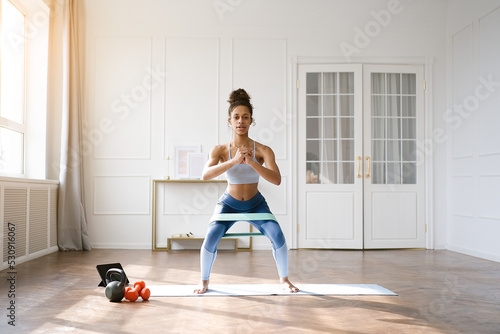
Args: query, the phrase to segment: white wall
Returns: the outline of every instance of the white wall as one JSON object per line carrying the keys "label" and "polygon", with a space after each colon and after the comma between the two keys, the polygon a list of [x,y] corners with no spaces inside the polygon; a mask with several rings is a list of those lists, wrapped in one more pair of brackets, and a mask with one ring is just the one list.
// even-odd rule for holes
{"label": "white wall", "polygon": [[[150,248],[151,244],[151,179],[172,175],[174,147],[180,144],[200,144],[206,154],[214,144],[227,142],[229,138],[226,123],[228,93],[234,88],[245,87],[253,97],[257,126],[251,130],[251,136],[273,148],[284,179],[282,185],[277,188],[262,182],[262,190],[279,219],[287,238],[291,241],[293,221],[293,160],[296,148],[292,146],[290,117],[294,115],[293,82],[295,57],[327,57],[342,62],[349,62],[341,48],[348,44],[357,48],[351,60],[404,62],[408,59],[431,57],[433,64],[428,81],[432,102],[429,106],[435,127],[446,127],[442,116],[446,108],[446,32],[447,0],[358,0],[238,1],[216,0],[151,0],[143,1],[121,0],[85,0],[86,19],[87,67],[86,126],[85,186],[89,231],[94,247]],[[436,143],[427,153],[434,158],[434,215],[429,223],[434,237],[431,247],[444,247],[446,243],[446,179],[446,144]],[[201,229],[193,233],[204,234],[205,220],[178,227]],[[378,26],[369,39],[359,40],[359,30]],[[268,242],[264,239],[253,242],[255,248],[269,248]],[[211,201],[203,210],[212,211]],[[166,233],[189,232],[170,230]]]}
{"label": "white wall", "polygon": [[449,67],[448,85],[449,89],[448,111],[445,116],[448,128],[448,183],[448,249],[493,260],[500,261],[500,244],[496,238],[500,233],[500,207],[498,203],[500,196],[500,132],[498,131],[500,98],[500,40],[498,36],[500,29],[500,1],[450,2],[448,23]]}

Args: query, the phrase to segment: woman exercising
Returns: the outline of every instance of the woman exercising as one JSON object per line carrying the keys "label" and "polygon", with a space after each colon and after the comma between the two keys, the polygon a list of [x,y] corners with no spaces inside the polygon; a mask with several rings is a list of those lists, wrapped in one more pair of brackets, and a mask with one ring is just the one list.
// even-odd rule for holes
{"label": "woman exercising", "polygon": [[[214,210],[214,214],[239,213],[271,213],[265,199],[258,190],[258,184],[260,176],[278,186],[281,182],[281,176],[272,149],[249,138],[249,128],[253,121],[253,108],[250,102],[250,97],[245,90],[239,89],[232,92],[229,99],[228,121],[233,131],[233,137],[229,144],[217,145],[211,150],[209,159],[203,171],[203,180],[212,179],[226,172],[228,184],[226,191],[220,198]],[[271,242],[280,280],[290,292],[300,291],[288,280],[288,257],[286,241],[279,224],[274,220],[253,220],[249,222],[259,231],[269,238]],[[202,294],[208,290],[210,273],[217,254],[217,247],[219,240],[236,221],[212,221],[209,225],[205,239],[200,251],[201,273],[201,283],[194,293]]]}

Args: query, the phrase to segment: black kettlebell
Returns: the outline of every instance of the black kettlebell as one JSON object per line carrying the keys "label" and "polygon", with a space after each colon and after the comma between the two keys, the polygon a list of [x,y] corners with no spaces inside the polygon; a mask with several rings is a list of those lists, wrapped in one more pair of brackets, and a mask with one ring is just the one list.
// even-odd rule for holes
{"label": "black kettlebell", "polygon": [[[115,268],[112,268],[107,271],[106,276],[106,281],[107,285],[105,289],[105,295],[109,300],[111,302],[120,302],[124,298],[125,294],[125,286],[126,276],[123,270]],[[110,276],[117,273],[120,277],[120,281],[112,281]]]}

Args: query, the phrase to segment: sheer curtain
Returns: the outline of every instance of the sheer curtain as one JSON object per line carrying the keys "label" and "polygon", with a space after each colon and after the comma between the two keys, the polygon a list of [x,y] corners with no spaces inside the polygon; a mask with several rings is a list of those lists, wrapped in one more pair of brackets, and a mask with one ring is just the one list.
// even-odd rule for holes
{"label": "sheer curtain", "polygon": [[80,39],[78,35],[83,24],[82,11],[77,0],[45,0],[50,9],[49,48],[48,109],[48,113],[61,114],[61,130],[60,181],[58,205],[58,244],[60,249],[64,251],[73,250],[91,250],[88,234],[85,213],[83,186],[83,160],[81,143],[82,123],[82,98],[83,70],[81,62],[83,51],[79,44]]}
{"label": "sheer curtain", "polygon": [[355,141],[354,126],[354,74],[350,72],[309,72],[306,76],[307,82],[306,91],[306,181],[309,185],[315,183],[322,184],[354,184],[354,145]]}
{"label": "sheer curtain", "polygon": [[416,184],[416,123],[417,119],[416,110],[416,79],[415,74],[397,73],[372,73],[371,81],[372,97],[372,123],[371,127],[372,133],[372,184]]}

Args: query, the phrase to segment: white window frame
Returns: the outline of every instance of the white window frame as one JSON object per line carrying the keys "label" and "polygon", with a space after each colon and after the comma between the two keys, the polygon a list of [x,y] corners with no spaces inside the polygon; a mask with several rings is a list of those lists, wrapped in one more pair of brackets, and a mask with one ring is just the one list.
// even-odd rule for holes
{"label": "white window frame", "polygon": [[[23,86],[24,92],[23,111],[23,123],[19,123],[9,119],[5,118],[0,115],[0,127],[20,133],[23,135],[23,163],[22,172],[19,174],[24,176],[26,167],[25,165],[26,139],[26,95],[27,91],[26,86],[26,57],[27,49],[25,45],[24,54],[24,71]],[[26,36],[27,18],[27,12],[25,8],[18,2],[14,0],[7,0],[21,12],[24,16],[24,36]],[[3,35],[3,27],[1,18],[2,8],[2,1],[0,1],[0,29]],[[6,172],[0,171],[0,173],[5,174],[12,174]],[[2,61],[0,56],[0,74],[1,72],[1,63]],[[0,102],[2,98],[0,93]],[[0,82],[0,89],[1,87],[1,80]],[[15,173],[14,175],[20,175]]]}
{"label": "white window frame", "polygon": [[[18,123],[0,116],[0,127],[19,132],[23,134],[23,173],[10,173],[0,170],[0,177],[19,177],[37,179],[46,179],[47,135],[47,85],[49,17],[50,9],[43,0],[8,0],[25,15],[25,19],[24,88],[23,124]],[[0,17],[0,30],[1,28],[1,15]],[[1,2],[0,4],[0,15],[1,13]]]}

